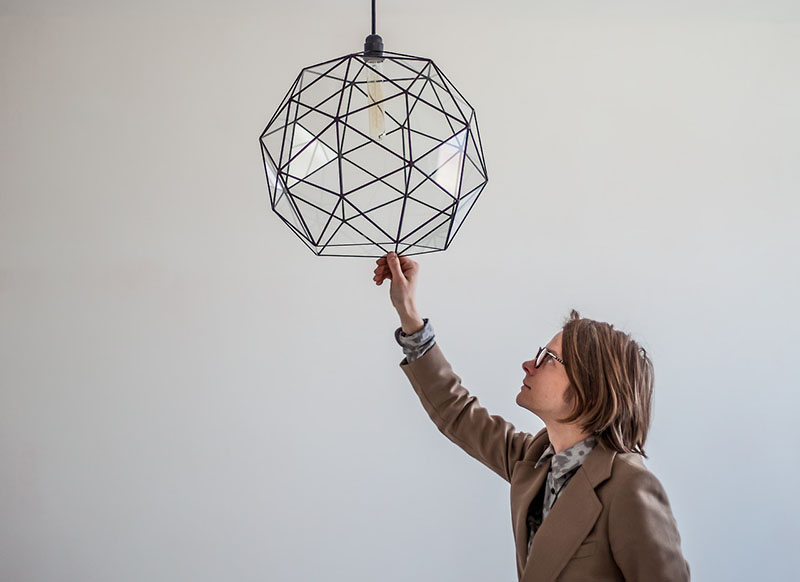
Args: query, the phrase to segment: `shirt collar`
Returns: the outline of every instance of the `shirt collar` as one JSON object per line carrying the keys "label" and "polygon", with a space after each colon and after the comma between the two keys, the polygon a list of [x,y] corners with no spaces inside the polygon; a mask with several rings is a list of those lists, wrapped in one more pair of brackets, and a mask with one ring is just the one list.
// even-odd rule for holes
{"label": "shirt collar", "polygon": [[535,468],[540,466],[552,458],[551,465],[551,469],[554,478],[560,478],[580,466],[591,451],[597,445],[597,438],[594,436],[590,436],[585,439],[563,451],[556,455],[552,443],[547,447],[537,462]]}

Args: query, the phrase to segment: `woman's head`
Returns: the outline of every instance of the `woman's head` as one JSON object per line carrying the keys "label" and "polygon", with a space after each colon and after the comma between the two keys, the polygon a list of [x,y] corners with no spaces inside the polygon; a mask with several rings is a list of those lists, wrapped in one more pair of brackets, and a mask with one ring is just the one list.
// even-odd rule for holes
{"label": "woman's head", "polygon": [[537,369],[533,359],[522,364],[526,373],[525,386],[517,397],[517,403],[534,412],[547,423],[575,424],[588,434],[596,435],[604,445],[619,452],[636,452],[643,455],[652,412],[653,382],[653,365],[646,352],[628,334],[614,329],[613,325],[580,317],[578,311],[572,310],[562,329],[548,344],[547,349],[564,362],[559,362],[551,355],[544,356]]}

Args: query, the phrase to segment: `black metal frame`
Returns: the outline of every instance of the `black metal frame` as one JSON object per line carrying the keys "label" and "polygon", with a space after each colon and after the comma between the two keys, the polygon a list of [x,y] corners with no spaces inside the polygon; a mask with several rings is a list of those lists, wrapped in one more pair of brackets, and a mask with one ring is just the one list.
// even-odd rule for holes
{"label": "black metal frame", "polygon": [[[302,70],[260,136],[260,142],[272,209],[315,254],[323,256],[381,257],[391,250],[405,256],[447,250],[488,180],[475,111],[431,59],[384,51],[367,50],[309,66]],[[392,100],[405,101],[404,118],[383,112],[395,127],[385,135],[400,132],[402,151],[395,151],[356,127],[353,115]],[[351,108],[353,93],[368,97],[361,75],[367,68],[394,94],[362,107]],[[387,201],[372,208],[359,208],[348,196],[379,182],[387,195]],[[402,199],[402,209],[397,219],[397,231],[388,232],[368,214]],[[396,167],[384,173],[358,163],[349,157],[362,148],[378,148],[363,151],[396,161]],[[431,209],[432,217],[401,237],[408,200]],[[437,173],[456,156],[459,170],[457,192],[453,193],[439,184]],[[439,134],[411,124],[417,107],[427,115],[442,115],[445,131]],[[355,188],[345,188],[342,176],[343,160],[373,179]],[[324,162],[305,175],[292,174],[292,164],[304,153],[312,158],[321,150]],[[457,152],[431,172],[420,166],[427,156],[450,150],[454,138],[459,145]],[[329,171],[338,164],[338,190],[315,183],[314,175]],[[327,215],[327,221],[318,236],[313,235],[300,204],[318,217]],[[314,92],[309,90],[318,82],[339,88],[320,101],[308,102]],[[338,243],[331,242],[345,225],[356,232],[364,242]],[[378,241],[349,221],[358,221],[363,226],[363,218],[382,234]],[[437,201],[448,200],[442,205],[414,194],[422,187],[442,190],[433,192]],[[327,209],[297,191],[304,188],[318,197],[331,197]],[[297,129],[312,137],[299,151],[293,152]],[[403,76],[384,74],[375,67],[377,62],[403,72]],[[423,139],[432,145],[421,156],[411,145]],[[346,136],[354,134],[364,143],[346,150]],[[470,179],[467,192],[462,192],[467,167]],[[422,174],[423,179],[412,187],[411,175]],[[398,178],[403,171],[403,188],[391,183]],[[333,232],[328,232],[334,219],[340,221]],[[436,99],[422,98],[425,91]],[[444,244],[434,244],[425,239],[434,239]]]}

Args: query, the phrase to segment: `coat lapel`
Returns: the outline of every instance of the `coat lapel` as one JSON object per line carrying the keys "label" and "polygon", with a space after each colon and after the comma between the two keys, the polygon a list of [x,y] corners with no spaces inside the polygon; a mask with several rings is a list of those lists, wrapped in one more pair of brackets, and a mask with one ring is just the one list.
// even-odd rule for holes
{"label": "coat lapel", "polygon": [[527,512],[531,502],[542,486],[545,480],[549,463],[544,464],[539,469],[535,469],[535,463],[549,444],[546,428],[542,428],[535,436],[526,456],[532,460],[516,462],[512,475],[510,490],[512,517],[512,524],[517,552],[517,573],[520,578],[527,557]]}
{"label": "coat lapel", "polygon": [[522,582],[551,581],[555,579],[592,529],[602,510],[602,504],[593,490],[610,476],[615,453],[598,443],[567,485],[534,537],[529,558],[525,559],[527,536],[526,518],[528,506],[544,481],[549,463],[535,470],[528,488],[517,513],[523,513],[522,517],[516,515],[514,524],[517,543],[518,564],[525,564],[521,577]]}
{"label": "coat lapel", "polygon": [[527,546],[528,538],[527,515],[531,503],[543,485],[549,468],[550,462],[546,463],[535,469],[535,461],[519,461],[516,466],[514,477],[511,482],[512,516],[512,523],[517,551],[518,576],[521,576],[527,557]]}

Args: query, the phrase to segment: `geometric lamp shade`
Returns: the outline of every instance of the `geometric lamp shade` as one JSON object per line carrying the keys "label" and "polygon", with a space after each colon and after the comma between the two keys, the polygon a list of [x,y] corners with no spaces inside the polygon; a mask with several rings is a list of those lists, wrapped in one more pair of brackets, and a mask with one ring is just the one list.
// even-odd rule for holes
{"label": "geometric lamp shade", "polygon": [[393,250],[400,255],[415,255],[447,249],[488,181],[475,112],[466,100],[430,59],[383,51],[380,58],[365,52],[352,54],[303,69],[260,136],[260,141],[272,209],[316,255],[380,257]]}

